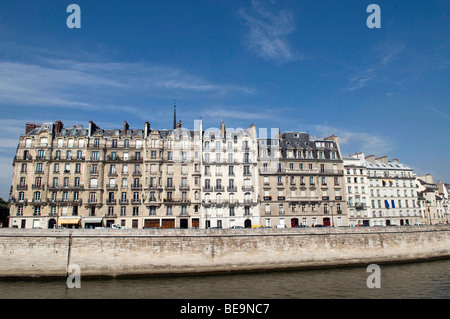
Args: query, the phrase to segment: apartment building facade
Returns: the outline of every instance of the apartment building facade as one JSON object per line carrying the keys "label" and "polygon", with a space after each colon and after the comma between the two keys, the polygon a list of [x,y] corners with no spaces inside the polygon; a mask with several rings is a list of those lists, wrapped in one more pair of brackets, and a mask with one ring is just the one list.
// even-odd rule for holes
{"label": "apartment building facade", "polygon": [[371,226],[384,226],[397,225],[397,226],[418,224],[423,222],[423,216],[421,216],[417,200],[416,175],[411,168],[406,165],[401,163],[396,159],[389,161],[387,155],[377,158],[373,155],[365,157],[369,185],[372,216]]}
{"label": "apartment building facade", "polygon": [[27,124],[26,134],[21,136],[14,161],[13,182],[10,213],[10,226],[22,228],[32,228],[77,227],[83,228],[107,226],[114,224],[130,228],[157,227],[167,228],[178,227],[182,228],[199,227],[200,219],[200,151],[194,151],[195,137],[192,131],[181,129],[181,125],[173,130],[150,130],[150,124],[146,122],[144,129],[131,130],[125,121],[123,129],[103,130],[93,122],[89,122],[89,128],[75,127],[66,129],[61,122],[38,125]]}
{"label": "apartment building facade", "polygon": [[440,224],[447,223],[445,194],[440,194],[438,185],[434,183],[432,175],[428,174],[426,175],[417,177],[417,183],[418,201],[422,218],[424,219],[424,223],[430,225]]}
{"label": "apartment building facade", "polygon": [[211,228],[250,227],[259,224],[258,193],[257,150],[256,128],[253,124],[247,129],[227,129],[222,121],[220,129],[214,128],[202,131],[202,195],[202,228]]}
{"label": "apartment building facade", "polygon": [[129,228],[220,228],[261,226],[268,227],[333,226],[379,226],[448,223],[449,185],[440,183],[436,184],[427,176],[417,179],[411,168],[385,156],[377,158],[359,153],[342,159],[337,136],[319,139],[302,132],[283,132],[273,128],[270,134],[260,128],[259,137],[253,124],[246,129],[226,129],[224,123],[218,128],[204,130],[201,119],[194,122],[194,130],[185,129],[174,120],[174,129],[152,129],[147,121],[142,129],[130,129],[126,121],[122,129],[102,129],[91,121],[88,127],[76,126],[65,128],[62,122],[37,124],[27,123],[25,133],[20,138],[13,164],[13,177],[10,199],[10,227],[27,228],[52,228],[57,227],[86,228],[119,226]]}
{"label": "apartment building facade", "polygon": [[366,163],[363,152],[358,154],[353,155],[344,158],[344,177],[346,185],[346,190],[348,209],[349,226],[370,226],[371,213],[370,208],[370,194]]}
{"label": "apartment building facade", "polygon": [[346,197],[343,175],[343,162],[336,136],[323,139],[314,139],[304,132],[286,132],[282,134],[273,131],[269,136],[260,137],[258,141],[259,145],[258,163],[259,171],[261,226],[283,228],[287,227],[312,226],[322,225],[327,226],[348,226]]}

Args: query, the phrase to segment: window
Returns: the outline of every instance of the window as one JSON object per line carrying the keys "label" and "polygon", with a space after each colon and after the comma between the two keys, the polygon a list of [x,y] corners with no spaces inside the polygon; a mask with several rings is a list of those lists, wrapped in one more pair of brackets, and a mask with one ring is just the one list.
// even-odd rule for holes
{"label": "window", "polygon": [[40,216],[41,214],[41,206],[35,206],[34,209],[33,215],[36,216]]}
{"label": "window", "polygon": [[97,188],[98,186],[98,179],[96,178],[92,178],[90,181],[90,188]]}
{"label": "window", "polygon": [[97,202],[96,196],[96,192],[90,192],[89,195],[89,202],[93,203]]}
{"label": "window", "polygon": [[114,207],[108,207],[108,210],[107,215],[110,216],[114,216]]}
{"label": "window", "polygon": [[36,166],[36,173],[43,173],[43,163],[37,163]]}

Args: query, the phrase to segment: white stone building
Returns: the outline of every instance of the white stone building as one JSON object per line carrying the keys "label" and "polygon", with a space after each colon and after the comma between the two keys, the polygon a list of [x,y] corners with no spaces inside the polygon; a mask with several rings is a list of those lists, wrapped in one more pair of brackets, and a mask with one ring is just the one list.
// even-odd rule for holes
{"label": "white stone building", "polygon": [[418,201],[416,183],[416,176],[412,169],[404,164],[398,162],[398,160],[388,161],[387,156],[376,158],[372,155],[365,157],[363,153],[359,153],[351,156],[345,159],[345,181],[347,184],[347,196],[349,207],[349,223],[353,226],[372,226],[411,225],[424,223],[424,216],[421,212]]}
{"label": "white stone building", "polygon": [[368,183],[366,163],[363,152],[344,158],[344,180],[346,185],[347,195],[348,210],[349,226],[370,226],[371,215],[370,204],[370,196],[369,183]]}
{"label": "white stone building", "polygon": [[226,130],[224,122],[219,129],[212,128],[203,131],[202,148],[202,173],[201,177],[202,191],[202,219],[201,228],[214,228],[249,227],[259,223],[258,195],[257,148],[256,129],[253,124],[247,129],[234,129]]}

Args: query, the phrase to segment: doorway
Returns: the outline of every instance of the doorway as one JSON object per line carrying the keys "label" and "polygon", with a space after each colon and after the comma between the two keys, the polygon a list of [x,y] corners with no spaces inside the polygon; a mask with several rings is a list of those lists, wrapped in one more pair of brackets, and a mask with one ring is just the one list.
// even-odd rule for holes
{"label": "doorway", "polygon": [[323,218],[323,225],[328,227],[328,226],[332,225],[330,223],[330,218]]}
{"label": "doorway", "polygon": [[48,227],[49,229],[53,229],[56,228],[56,220],[54,219],[50,219],[48,223]]}
{"label": "doorway", "polygon": [[250,228],[252,227],[252,223],[250,219],[246,219],[244,223],[244,228]]}
{"label": "doorway", "polygon": [[299,223],[298,218],[292,218],[291,221],[291,226],[292,228],[296,227]]}
{"label": "doorway", "polygon": [[180,219],[180,228],[183,229],[187,229],[188,227],[188,219]]}

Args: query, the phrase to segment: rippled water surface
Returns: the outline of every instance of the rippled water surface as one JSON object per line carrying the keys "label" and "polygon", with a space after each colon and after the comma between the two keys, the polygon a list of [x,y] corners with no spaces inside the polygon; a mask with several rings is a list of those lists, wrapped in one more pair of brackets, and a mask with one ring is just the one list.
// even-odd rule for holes
{"label": "rippled water surface", "polygon": [[389,265],[381,265],[381,288],[368,289],[366,282],[369,274],[366,267],[358,267],[306,270],[301,270],[255,273],[175,276],[108,279],[81,279],[81,289],[68,289],[64,278],[49,280],[0,280],[0,298],[60,298],[86,298],[113,299],[117,298],[200,299],[214,298],[219,299],[263,299],[320,298],[419,298],[450,299],[450,259],[434,261]]}

